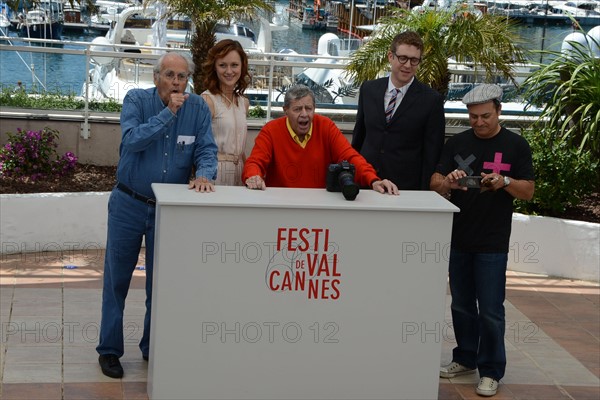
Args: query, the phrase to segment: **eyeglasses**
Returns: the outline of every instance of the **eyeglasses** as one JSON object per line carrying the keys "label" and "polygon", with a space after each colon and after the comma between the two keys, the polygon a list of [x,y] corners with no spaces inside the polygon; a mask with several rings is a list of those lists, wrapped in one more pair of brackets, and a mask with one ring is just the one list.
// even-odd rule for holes
{"label": "eyeglasses", "polygon": [[177,76],[178,81],[187,81],[188,77],[189,79],[189,74],[187,73],[180,73],[176,74],[176,73],[172,71],[168,71],[164,73],[163,72],[163,76],[170,80],[174,80]]}
{"label": "eyeglasses", "polygon": [[400,64],[404,64],[408,61],[410,60],[410,64],[413,66],[417,66],[422,60],[421,58],[413,57],[408,57],[404,55],[402,55],[394,54]]}

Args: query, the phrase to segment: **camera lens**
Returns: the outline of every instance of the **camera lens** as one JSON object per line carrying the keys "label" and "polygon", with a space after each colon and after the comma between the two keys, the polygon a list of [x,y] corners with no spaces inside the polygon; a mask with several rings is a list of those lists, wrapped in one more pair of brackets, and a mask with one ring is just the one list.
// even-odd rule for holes
{"label": "camera lens", "polygon": [[357,196],[359,192],[359,186],[354,183],[354,176],[352,172],[348,171],[343,171],[339,173],[338,179],[339,185],[343,194],[344,198],[347,200],[354,200]]}

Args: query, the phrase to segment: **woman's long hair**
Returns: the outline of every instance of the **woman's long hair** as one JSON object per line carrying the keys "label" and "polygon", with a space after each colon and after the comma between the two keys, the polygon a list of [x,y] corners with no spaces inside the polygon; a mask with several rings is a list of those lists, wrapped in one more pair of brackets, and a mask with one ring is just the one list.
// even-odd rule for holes
{"label": "woman's long hair", "polygon": [[248,57],[241,44],[237,41],[229,39],[225,39],[218,42],[209,50],[207,58],[202,67],[204,74],[204,87],[213,94],[221,94],[222,90],[220,86],[220,82],[217,75],[215,65],[217,59],[223,58],[232,51],[236,51],[240,55],[241,61],[241,72],[239,80],[237,81],[233,92],[235,96],[242,96],[250,81],[250,76],[248,70]]}

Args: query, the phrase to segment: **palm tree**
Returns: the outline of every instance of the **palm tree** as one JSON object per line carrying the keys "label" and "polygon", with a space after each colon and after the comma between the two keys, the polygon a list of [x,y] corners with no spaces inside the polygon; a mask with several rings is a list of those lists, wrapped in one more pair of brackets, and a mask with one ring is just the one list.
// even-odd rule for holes
{"label": "palm tree", "polygon": [[163,3],[170,9],[169,14],[183,14],[188,16],[196,27],[192,36],[190,48],[193,60],[197,67],[193,77],[194,89],[196,93],[200,93],[204,90],[203,83],[203,75],[201,67],[205,60],[209,49],[213,47],[216,41],[215,29],[219,21],[225,21],[230,22],[234,19],[252,18],[258,15],[259,10],[273,11],[274,9],[269,0],[146,0],[144,4],[148,5],[156,3]]}
{"label": "palm tree", "polygon": [[453,58],[460,63],[468,62],[481,66],[485,72],[486,80],[491,80],[494,75],[500,75],[514,82],[513,64],[525,62],[525,55],[519,44],[519,37],[514,31],[514,24],[502,17],[486,14],[480,15],[457,8],[448,10],[430,10],[418,13],[402,9],[394,11],[390,16],[380,19],[380,27],[373,38],[358,50],[347,67],[350,76],[358,83],[373,79],[389,68],[387,53],[394,36],[406,30],[413,30],[420,34],[424,42],[423,60],[417,73],[418,78],[443,94],[447,94],[450,80],[449,63],[448,59]]}
{"label": "palm tree", "polygon": [[537,122],[537,126],[550,138],[549,142],[556,141],[563,141],[571,148],[575,148],[579,155],[589,150],[595,159],[600,159],[600,60],[594,57],[593,46],[600,49],[600,44],[590,34],[589,45],[569,40],[571,50],[567,52],[561,51],[543,51],[542,53],[552,58],[548,64],[539,64],[537,69],[526,79],[523,86],[527,88],[524,97],[532,104],[543,107],[541,117]]}

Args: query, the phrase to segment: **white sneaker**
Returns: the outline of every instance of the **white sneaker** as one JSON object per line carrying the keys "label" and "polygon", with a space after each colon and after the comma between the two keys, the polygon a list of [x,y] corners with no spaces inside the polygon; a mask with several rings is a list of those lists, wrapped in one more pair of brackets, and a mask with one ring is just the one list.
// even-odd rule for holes
{"label": "white sneaker", "polygon": [[451,363],[447,365],[440,368],[440,378],[452,378],[463,375],[471,374],[475,373],[476,369],[471,369],[460,364],[455,362],[451,362]]}
{"label": "white sneaker", "polygon": [[488,377],[482,377],[477,387],[476,392],[479,395],[488,397],[493,396],[497,393],[498,385],[499,385],[498,381],[492,378]]}

